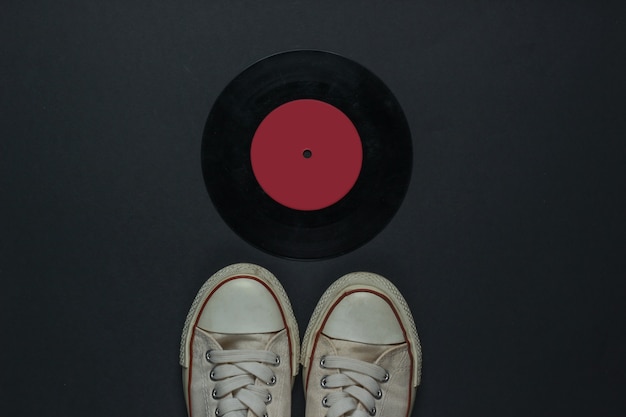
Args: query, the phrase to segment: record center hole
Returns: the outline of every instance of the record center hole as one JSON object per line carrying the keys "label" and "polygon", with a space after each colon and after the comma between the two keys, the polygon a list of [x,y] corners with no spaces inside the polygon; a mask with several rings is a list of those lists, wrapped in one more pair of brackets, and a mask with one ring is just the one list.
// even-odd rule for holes
{"label": "record center hole", "polygon": [[312,151],[308,149],[305,149],[302,154],[303,154],[303,157],[307,159],[312,157]]}

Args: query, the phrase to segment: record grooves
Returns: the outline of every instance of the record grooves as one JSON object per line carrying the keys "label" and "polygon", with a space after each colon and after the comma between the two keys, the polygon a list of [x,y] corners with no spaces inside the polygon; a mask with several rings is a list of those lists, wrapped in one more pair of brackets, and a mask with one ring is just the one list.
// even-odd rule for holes
{"label": "record grooves", "polygon": [[305,50],[288,52],[268,57],[250,66],[229,83],[214,103],[205,126],[202,145],[203,176],[212,201],[225,222],[242,238],[260,249],[279,256],[301,259],[320,259],[344,254],[366,243],[384,228],[399,208],[409,184],[412,160],[411,136],[406,119],[398,102],[382,81],[368,70],[351,60],[331,53]]}

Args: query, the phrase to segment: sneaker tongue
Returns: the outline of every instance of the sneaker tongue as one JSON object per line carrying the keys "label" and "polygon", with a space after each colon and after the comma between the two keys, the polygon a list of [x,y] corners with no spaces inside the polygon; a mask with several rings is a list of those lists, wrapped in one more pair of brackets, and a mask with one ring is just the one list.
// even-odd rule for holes
{"label": "sneaker tongue", "polygon": [[278,332],[266,333],[242,334],[236,334],[214,333],[212,331],[211,335],[219,344],[224,350],[234,350],[238,349],[255,350],[264,350],[269,342]]}
{"label": "sneaker tongue", "polygon": [[391,348],[397,347],[397,344],[391,345],[383,345],[369,344],[332,338],[328,338],[328,340],[335,348],[338,356],[342,356],[349,357],[372,363],[375,363],[380,357],[382,355]]}

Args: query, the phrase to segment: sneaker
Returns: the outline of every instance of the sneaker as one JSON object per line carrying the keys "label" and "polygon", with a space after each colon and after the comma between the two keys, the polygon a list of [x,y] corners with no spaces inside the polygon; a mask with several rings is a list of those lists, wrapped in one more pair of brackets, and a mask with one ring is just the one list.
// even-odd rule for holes
{"label": "sneaker", "polygon": [[337,417],[342,416],[367,417],[375,416],[396,417],[406,417],[410,415],[421,376],[421,347],[412,315],[406,302],[395,286],[385,278],[372,273],[356,272],[340,278],[324,293],[315,309],[303,339],[302,352],[303,378],[306,402],[305,417]]}
{"label": "sneaker", "polygon": [[288,417],[291,412],[291,395],[294,379],[298,372],[299,341],[298,328],[290,303],[282,286],[270,272],[259,266],[251,264],[234,264],[217,272],[203,285],[193,302],[185,323],[181,343],[180,360],[183,370],[183,387],[189,417]]}

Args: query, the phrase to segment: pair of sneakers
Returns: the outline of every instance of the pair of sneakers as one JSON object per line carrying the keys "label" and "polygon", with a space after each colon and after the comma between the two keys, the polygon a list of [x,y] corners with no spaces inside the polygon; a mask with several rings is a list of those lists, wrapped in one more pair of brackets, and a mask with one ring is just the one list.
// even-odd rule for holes
{"label": "pair of sneakers", "polygon": [[294,380],[302,363],[307,417],[337,417],[342,416],[367,417],[409,417],[421,375],[421,348],[414,322],[407,303],[394,285],[382,276],[365,272],[351,273],[340,278],[324,293],[314,311],[304,336],[301,350],[298,327],[289,300],[282,286],[273,274],[258,265],[242,263],[225,267],[212,276],[202,287],[194,300],[185,323],[181,343],[180,360],[183,370],[183,387],[189,417],[288,417],[291,413],[291,393]]}

